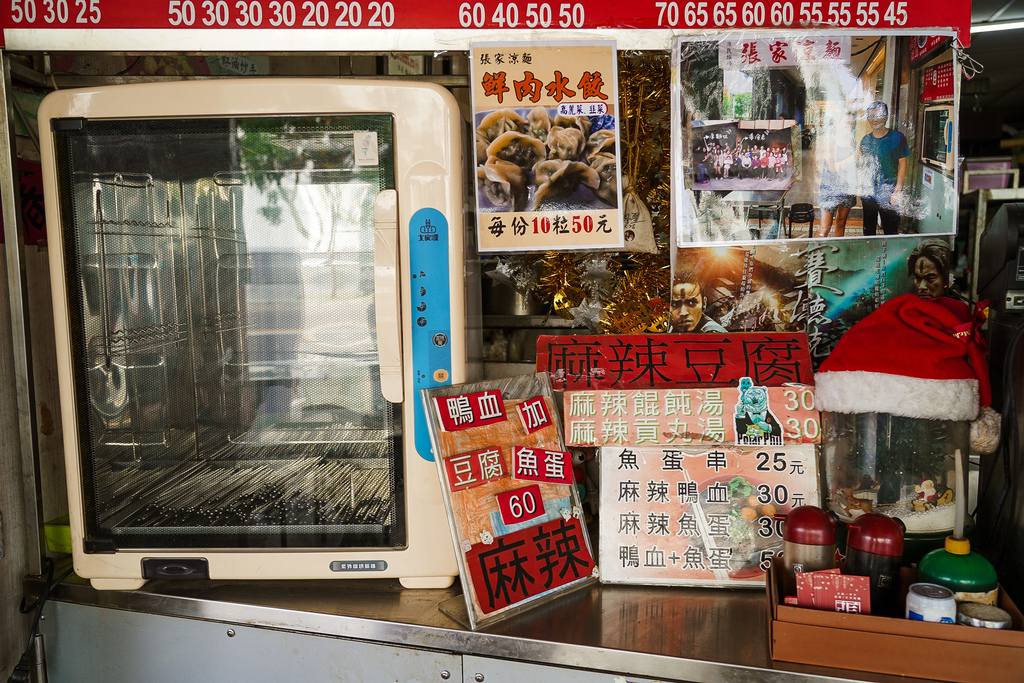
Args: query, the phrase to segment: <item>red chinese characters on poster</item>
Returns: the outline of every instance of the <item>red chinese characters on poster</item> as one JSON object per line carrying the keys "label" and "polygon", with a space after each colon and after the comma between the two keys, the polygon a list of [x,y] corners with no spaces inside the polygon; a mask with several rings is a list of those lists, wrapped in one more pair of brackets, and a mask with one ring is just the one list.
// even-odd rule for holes
{"label": "red chinese characters on poster", "polygon": [[589,551],[579,519],[571,516],[568,520],[558,519],[499,537],[490,544],[475,544],[465,555],[474,590],[480,598],[480,609],[486,614],[591,575],[595,567],[594,560]]}
{"label": "red chinese characters on poster", "polygon": [[572,474],[571,453],[567,452],[533,448],[515,447],[513,451],[512,477],[518,480],[565,484],[572,483]]}
{"label": "red chinese characters on poster", "polygon": [[584,336],[540,336],[537,345],[537,371],[548,372],[554,389],[637,389],[737,385],[742,377],[750,377],[754,384],[765,386],[780,386],[784,384],[813,384],[813,374],[807,336],[803,333],[749,333],[709,334]]}
{"label": "red chinese characters on poster", "polygon": [[819,62],[842,64],[849,64],[851,56],[851,40],[849,36],[815,36],[800,38],[756,38],[752,37],[722,40],[719,44],[719,66],[723,69],[781,68],[812,64]]}
{"label": "red chinese characters on poster", "polygon": [[474,487],[492,481],[506,477],[508,473],[504,464],[504,459],[500,448],[495,447],[452,456],[443,460],[450,490],[455,491]]}
{"label": "red chinese characters on poster", "polygon": [[485,391],[475,393],[436,398],[437,407],[444,431],[456,431],[493,424],[507,419],[502,396],[500,391]]}

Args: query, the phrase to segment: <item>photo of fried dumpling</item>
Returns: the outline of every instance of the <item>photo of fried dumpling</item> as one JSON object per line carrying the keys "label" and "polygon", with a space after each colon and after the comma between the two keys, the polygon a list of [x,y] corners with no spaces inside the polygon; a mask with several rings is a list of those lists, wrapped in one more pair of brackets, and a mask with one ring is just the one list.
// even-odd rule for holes
{"label": "photo of fried dumpling", "polygon": [[477,168],[478,185],[483,191],[488,200],[496,206],[506,207],[505,210],[521,211],[528,201],[528,188],[526,174],[519,166],[514,163],[491,157],[485,164]]}
{"label": "photo of fried dumpling", "polygon": [[509,131],[498,136],[488,147],[486,151],[488,158],[493,157],[516,164],[525,171],[531,168],[539,161],[545,158],[545,147],[544,143],[525,134]]}
{"label": "photo of fried dumpling", "polygon": [[534,168],[536,191],[528,210],[536,210],[541,203],[554,200],[572,194],[582,184],[595,191],[600,185],[600,177],[597,171],[586,164],[578,161],[562,160],[545,160],[536,164]]}
{"label": "photo of fried dumpling", "polygon": [[487,148],[491,141],[486,138],[480,131],[477,131],[475,135],[476,161],[478,165],[485,163],[487,159]]}
{"label": "photo of fried dumpling", "polygon": [[528,126],[528,133],[533,137],[546,142],[550,130],[552,126],[552,119],[547,109],[538,105],[532,109],[527,116]]}
{"label": "photo of fried dumpling", "polygon": [[492,111],[483,118],[477,130],[488,142],[492,142],[504,133],[511,132],[525,133],[528,129],[527,121],[523,119],[521,115],[511,108],[506,108]]}
{"label": "photo of fried dumpling", "polygon": [[548,149],[547,158],[554,159],[579,160],[585,148],[586,139],[581,130],[574,128],[553,127],[548,135],[547,144]]}
{"label": "photo of fried dumpling", "polygon": [[586,143],[585,154],[587,161],[591,160],[594,155],[602,153],[614,153],[616,140],[614,131],[607,129],[602,129],[591,134]]}
{"label": "photo of fried dumpling", "polygon": [[615,155],[605,152],[593,154],[589,161],[590,167],[598,173],[601,182],[594,192],[601,200],[612,207],[616,207],[618,202],[617,173],[617,161]]}
{"label": "photo of fried dumpling", "polygon": [[589,136],[592,125],[589,117],[585,116],[567,116],[559,114],[555,119],[551,125],[566,128],[578,128],[583,134],[585,138]]}

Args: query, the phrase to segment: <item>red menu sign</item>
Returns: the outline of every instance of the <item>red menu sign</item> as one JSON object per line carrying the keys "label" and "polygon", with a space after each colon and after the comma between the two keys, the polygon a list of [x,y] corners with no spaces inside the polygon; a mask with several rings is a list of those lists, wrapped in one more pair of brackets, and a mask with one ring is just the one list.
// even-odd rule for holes
{"label": "red menu sign", "polygon": [[952,100],[954,96],[954,77],[953,62],[950,61],[925,69],[922,76],[922,91],[920,97],[920,102],[928,102],[944,100]]}
{"label": "red menu sign", "polygon": [[803,333],[739,333],[735,334],[685,334],[582,336],[540,336],[537,345],[537,371],[547,371],[554,389],[638,389],[738,385],[741,378],[749,376],[754,384],[762,386],[780,386],[786,384],[813,384],[813,374],[807,336]]}

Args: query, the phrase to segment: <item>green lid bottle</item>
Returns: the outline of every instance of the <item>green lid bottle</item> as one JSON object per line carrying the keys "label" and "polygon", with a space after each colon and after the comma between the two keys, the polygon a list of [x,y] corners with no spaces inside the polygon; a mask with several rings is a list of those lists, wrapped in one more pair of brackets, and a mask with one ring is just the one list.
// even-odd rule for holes
{"label": "green lid bottle", "polygon": [[975,602],[984,604],[995,605],[998,597],[998,579],[995,569],[989,561],[979,554],[970,550],[969,539],[950,536],[945,539],[945,547],[931,551],[923,557],[919,563],[919,581],[941,585],[953,591],[956,602]]}

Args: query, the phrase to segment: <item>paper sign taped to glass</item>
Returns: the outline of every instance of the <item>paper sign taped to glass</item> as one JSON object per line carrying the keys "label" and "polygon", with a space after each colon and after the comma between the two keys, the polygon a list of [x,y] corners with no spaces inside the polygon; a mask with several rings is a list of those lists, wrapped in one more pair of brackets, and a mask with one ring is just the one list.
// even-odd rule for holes
{"label": "paper sign taped to glass", "polygon": [[539,251],[620,248],[624,245],[617,79],[617,58],[614,41],[567,43],[475,43],[471,45],[471,88],[475,133],[477,225],[479,252]]}
{"label": "paper sign taped to glass", "polygon": [[[827,239],[909,234],[955,234],[959,183],[952,164],[958,146],[952,116],[960,93],[953,81],[942,92],[943,102],[918,113],[918,96],[898,97],[909,85],[898,81],[909,69],[908,51],[918,37],[902,31],[867,33],[807,33],[777,29],[773,31],[677,37],[673,53],[673,156],[672,160],[673,224],[679,245],[790,239]],[[950,49],[947,70],[955,70],[956,56]],[[835,3],[836,24],[847,10]],[[933,171],[930,185],[922,182],[925,171]],[[885,67],[896,59],[896,71]]]}
{"label": "paper sign taped to glass", "polygon": [[546,373],[471,384],[422,389],[421,394],[464,589],[466,613],[449,614],[474,629],[505,618],[596,580],[597,568],[585,526],[577,488],[572,479],[572,458],[561,438],[562,428]]}
{"label": "paper sign taped to glass", "polygon": [[819,505],[817,457],[814,445],[795,445],[775,448],[724,447],[704,448],[606,447],[599,450],[601,479],[599,520],[601,581],[611,583],[711,586],[763,586],[769,560],[782,551],[782,522],[773,518],[800,505]]}
{"label": "paper sign taped to glass", "polygon": [[803,385],[769,387],[756,385],[748,378],[742,378],[737,388],[566,391],[563,396],[565,415],[565,441],[571,447],[598,446],[693,446],[705,444],[735,444],[747,446],[778,446],[821,442],[820,415],[814,407],[814,387]]}

